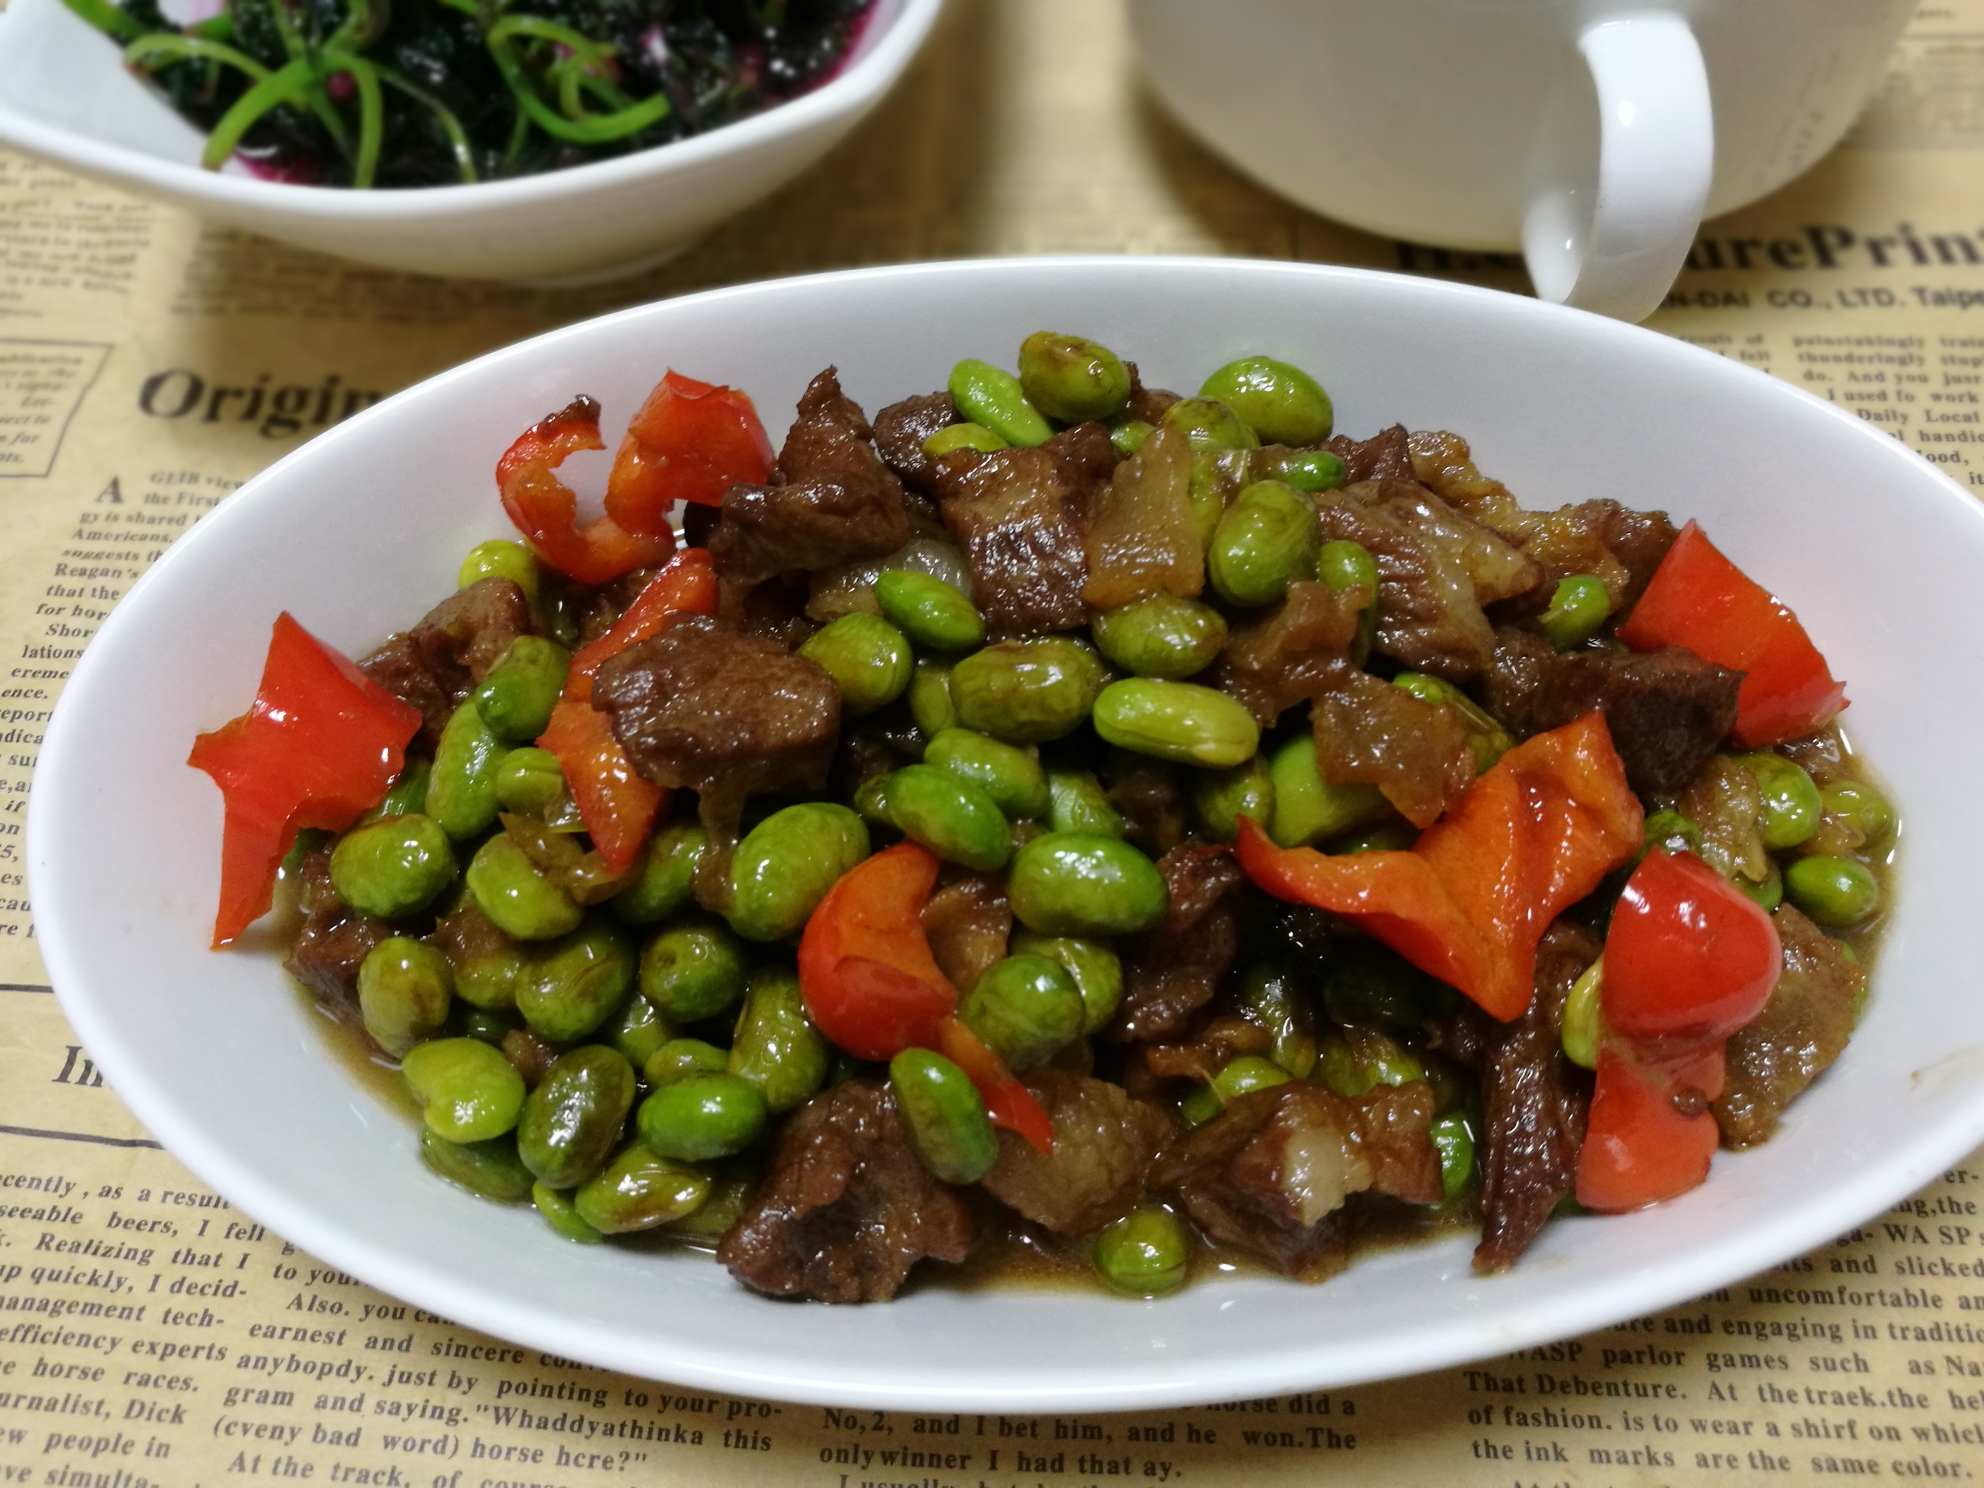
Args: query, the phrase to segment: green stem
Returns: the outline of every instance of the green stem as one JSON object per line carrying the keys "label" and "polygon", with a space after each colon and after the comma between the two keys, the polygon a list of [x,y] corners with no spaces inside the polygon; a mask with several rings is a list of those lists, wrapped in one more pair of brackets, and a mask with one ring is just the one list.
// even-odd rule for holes
{"label": "green stem", "polygon": [[146,66],[155,56],[167,62],[197,59],[221,63],[236,68],[258,82],[271,76],[269,69],[240,51],[217,42],[194,37],[161,32],[141,36],[125,49],[122,60],[130,67]]}
{"label": "green stem", "polygon": [[351,77],[357,85],[360,105],[360,125],[358,151],[354,164],[353,187],[367,190],[374,182],[383,134],[383,100],[378,73],[372,63],[354,54],[338,50],[327,50],[322,58],[329,73],[343,73]]}
{"label": "green stem", "polygon": [[396,71],[382,65],[374,64],[381,80],[422,104],[433,114],[450,143],[463,183],[475,183],[478,178],[470,142],[460,121],[442,102],[414,84]]}
{"label": "green stem", "polygon": [[489,32],[490,51],[511,91],[530,120],[555,138],[581,144],[608,143],[639,131],[667,116],[671,107],[665,94],[658,93],[640,103],[610,114],[572,119],[548,106],[536,93],[518,60],[495,34],[507,20]]}
{"label": "green stem", "polygon": [[232,154],[249,128],[268,111],[280,104],[304,97],[316,74],[315,64],[306,58],[299,58],[255,83],[232,105],[215,126],[202,153],[202,166],[210,170],[218,170]]}
{"label": "green stem", "polygon": [[577,59],[582,59],[589,65],[603,66],[614,50],[610,45],[605,45],[568,26],[540,17],[526,15],[506,17],[488,28],[485,39],[493,46],[517,36],[552,42],[569,48]]}
{"label": "green stem", "polygon": [[69,9],[101,31],[126,42],[133,41],[147,34],[143,25],[108,0],[63,0]]}

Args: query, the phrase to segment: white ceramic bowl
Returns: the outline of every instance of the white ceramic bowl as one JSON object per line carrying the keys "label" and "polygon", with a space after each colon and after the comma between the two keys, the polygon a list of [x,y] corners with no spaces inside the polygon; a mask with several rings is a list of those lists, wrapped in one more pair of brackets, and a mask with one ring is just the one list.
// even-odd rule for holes
{"label": "white ceramic bowl", "polygon": [[[1062,1411],[1146,1407],[1353,1383],[1491,1356],[1677,1303],[1827,1241],[1921,1186],[1984,1139],[1984,920],[1974,909],[1983,795],[1972,780],[1984,704],[1958,680],[1984,670],[1984,619],[1973,600],[1984,559],[1984,510],[1894,439],[1771,377],[1648,331],[1507,295],[1354,271],[1252,262],[1115,259],[968,263],[859,272],[725,290],[632,310],[544,336],[435,378],[322,435],[251,482],[172,547],[117,608],[80,662],[49,727],[29,809],[29,877],[44,957],[72,1024],[120,1096],[176,1156],[242,1209],[322,1260],[443,1316],[565,1357],[744,1395],[893,1408]],[[1870,1012],[1844,1055],[1761,1150],[1718,1157],[1709,1183],[1674,1203],[1627,1217],[1557,1221],[1509,1275],[1473,1276],[1465,1238],[1368,1257],[1320,1288],[1255,1277],[1216,1280],[1152,1304],[1060,1291],[920,1289],[890,1305],[838,1308],[766,1302],[703,1257],[569,1246],[528,1210],[496,1210],[424,1172],[407,1122],[354,1083],[269,952],[206,950],[217,888],[221,802],[208,779],[183,765],[192,738],[247,706],[279,610],[353,654],[414,619],[450,589],[460,554],[504,529],[490,472],[522,427],[586,391],[617,426],[666,367],[745,387],[777,427],[811,375],[831,362],[866,409],[939,385],[962,355],[1005,360],[1039,326],[1081,329],[1136,359],[1154,384],[1188,388],[1232,356],[1268,350],[1312,369],[1335,394],[1340,428],[1361,435],[1394,422],[1458,430],[1531,507],[1606,495],[1700,519],[1729,554],[1797,609],[1854,699],[1846,723],[1893,790],[1906,822],[1903,893],[1878,964]]]}
{"label": "white ceramic bowl", "polygon": [[943,0],[879,0],[849,63],[833,81],[793,101],[706,134],[614,159],[512,180],[416,189],[367,191],[300,187],[260,180],[236,169],[209,173],[197,164],[205,137],[121,66],[118,45],[54,0],[14,0],[0,12],[0,142],[220,222],[319,251],[421,274],[568,284],[633,272],[667,258],[727,216],[785,184],[831,148],[884,96],[920,48]]}

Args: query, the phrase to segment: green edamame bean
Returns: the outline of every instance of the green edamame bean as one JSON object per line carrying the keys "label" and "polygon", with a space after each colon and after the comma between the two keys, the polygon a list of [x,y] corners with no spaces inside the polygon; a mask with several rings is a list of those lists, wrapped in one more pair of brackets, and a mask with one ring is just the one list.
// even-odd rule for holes
{"label": "green edamame bean", "polygon": [[1115,449],[1126,458],[1136,454],[1156,428],[1143,420],[1119,419],[1111,422],[1109,429],[1111,442]]}
{"label": "green edamame bean", "polygon": [[711,1187],[706,1200],[692,1213],[669,1222],[667,1229],[670,1234],[714,1245],[741,1219],[760,1186],[762,1175],[748,1159],[734,1159],[718,1165],[710,1175]]}
{"label": "green edamame bean", "polygon": [[572,810],[568,788],[556,756],[541,748],[521,747],[507,751],[497,768],[493,785],[500,809],[548,821],[563,821]]}
{"label": "green edamame bean", "polygon": [[524,1102],[517,1129],[519,1156],[539,1181],[554,1189],[571,1189],[602,1172],[617,1147],[636,1092],[634,1069],[619,1051],[602,1045],[585,1045],[560,1055]]}
{"label": "green edamame bean", "polygon": [[809,1019],[801,999],[797,975],[788,968],[766,968],[751,976],[727,1061],[727,1070],[757,1084],[774,1114],[794,1109],[824,1086],[831,1059],[831,1047]]}
{"label": "green edamame bean", "polygon": [[1346,946],[1332,958],[1324,974],[1323,1001],[1330,1018],[1340,1024],[1374,1028],[1384,1027],[1415,1028],[1423,1012],[1425,976],[1396,953],[1367,940]]}
{"label": "green edamame bean", "polygon": [[1641,858],[1649,851],[1690,852],[1698,851],[1704,838],[1700,826],[1689,817],[1670,808],[1648,814],[1644,822]]}
{"label": "green edamame bean", "polygon": [[1429,1129],[1428,1136],[1439,1155],[1441,1167],[1442,1205],[1454,1202],[1466,1188],[1474,1172],[1476,1146],[1468,1117],[1463,1111],[1453,1111],[1436,1118]]}
{"label": "green edamame bean", "polygon": [[1293,450],[1283,460],[1277,476],[1298,491],[1313,493],[1340,488],[1344,485],[1348,469],[1341,457],[1328,450]]}
{"label": "green edamame bean", "polygon": [[1037,447],[1053,434],[1052,427],[1028,399],[1018,378],[981,360],[969,357],[956,363],[946,384],[959,412],[969,420],[990,429],[1012,446]]}
{"label": "green edamame bean", "polygon": [[1273,807],[1268,829],[1270,837],[1282,847],[1314,845],[1358,827],[1371,825],[1393,812],[1390,803],[1375,786],[1359,783],[1332,785],[1323,780],[1316,763],[1314,734],[1305,729],[1288,739],[1269,757],[1268,770],[1274,788]]}
{"label": "green edamame bean", "polygon": [[520,940],[548,940],[575,930],[583,918],[584,911],[563,888],[546,878],[526,854],[506,833],[498,833],[479,847],[465,875],[469,895],[483,914],[507,935]]}
{"label": "green edamame bean", "polygon": [[1338,591],[1356,587],[1367,588],[1375,597],[1379,584],[1379,576],[1375,560],[1369,551],[1355,541],[1335,540],[1324,544],[1318,549],[1318,575],[1323,582]]}
{"label": "green edamame bean", "polygon": [[1290,1082],[1291,1074],[1271,1060],[1255,1056],[1241,1056],[1230,1061],[1215,1074],[1210,1086],[1224,1104],[1252,1091],[1271,1088]]}
{"label": "green edamame bean", "polygon": [[1168,907],[1168,887],[1151,860],[1125,841],[1105,836],[1050,832],[1028,842],[1015,856],[1008,880],[1008,897],[1016,917],[1030,930],[1049,935],[1100,936],[1141,933],[1160,924]]}
{"label": "green edamame bean", "polygon": [[1368,827],[1356,829],[1331,838],[1322,849],[1331,855],[1354,855],[1365,852],[1382,851],[1408,851],[1415,845],[1419,832],[1401,817]]}
{"label": "green edamame bean", "polygon": [[1190,784],[1190,799],[1203,834],[1215,841],[1230,842],[1236,838],[1238,817],[1248,816],[1265,827],[1271,822],[1274,804],[1274,786],[1264,761],[1257,755],[1244,763],[1225,770],[1198,772]]}
{"label": "green edamame bean", "polygon": [[1763,881],[1753,881],[1738,873],[1730,882],[1767,912],[1774,912],[1784,899],[1784,873],[1775,859],[1766,859],[1767,871]]}
{"label": "green edamame bean", "polygon": [[1008,819],[1044,818],[1052,806],[1046,773],[1041,767],[1036,750],[1012,745],[972,730],[951,727],[929,738],[922,763],[948,772],[981,788]]}
{"label": "green edamame bean", "polygon": [[944,859],[981,872],[1004,867],[1011,850],[1011,827],[991,797],[973,782],[929,764],[912,764],[896,771],[882,783],[881,792],[889,822],[906,835]]}
{"label": "green edamame bean", "polygon": [[539,572],[535,560],[524,545],[513,540],[497,539],[478,544],[469,551],[459,569],[457,579],[458,589],[465,589],[487,577],[507,578],[518,584],[528,598],[535,603],[539,587]]}
{"label": "green edamame bean", "polygon": [[1224,1109],[1219,1097],[1209,1084],[1194,1089],[1180,1100],[1177,1107],[1177,1113],[1187,1130],[1193,1130],[1218,1116]]}
{"label": "green edamame bean", "polygon": [[1586,1069],[1596,1069],[1601,1030],[1601,1003],[1603,972],[1602,957],[1593,962],[1574,982],[1566,998],[1561,1020],[1560,1039],[1565,1056],[1574,1064]]}
{"label": "green edamame bean", "polygon": [[1080,1034],[1091,1035],[1098,1032],[1112,1020],[1123,994],[1123,974],[1120,959],[1114,949],[1103,941],[1073,936],[1046,936],[1021,928],[1010,938],[1010,955],[1044,957],[1059,964],[1068,974],[1082,1000],[1084,1013]]}
{"label": "green edamame bean", "polygon": [[641,954],[639,980],[642,998],[671,1018],[686,1023],[717,1016],[734,1006],[743,996],[749,967],[744,945],[722,921],[699,918],[662,929],[648,941]]}
{"label": "green edamame bean", "polygon": [[1230,407],[1217,399],[1202,396],[1180,400],[1167,409],[1162,418],[1162,426],[1183,430],[1193,451],[1215,451],[1258,448],[1260,441],[1253,429]]}
{"label": "green edamame bean", "polygon": [[1560,580],[1546,609],[1536,617],[1536,624],[1548,640],[1560,651],[1581,646],[1594,635],[1610,614],[1611,600],[1609,591],[1602,580],[1590,574],[1578,574]]}
{"label": "green edamame bean", "polygon": [[1253,962],[1244,967],[1236,994],[1241,1012],[1248,1020],[1266,1030],[1271,1040],[1270,1055],[1275,1065],[1296,1079],[1304,1079],[1313,1071],[1319,1054],[1307,992],[1293,967],[1277,957]]}
{"label": "green edamame bean", "polygon": [[1095,700],[1108,680],[1107,668],[1091,650],[1064,637],[998,642],[957,661],[950,674],[950,691],[961,725],[1016,744],[1040,743],[1066,736],[1088,718]]}
{"label": "green edamame bean", "polygon": [[554,707],[565,686],[571,658],[565,648],[546,638],[527,634],[516,637],[489,670],[471,696],[485,724],[500,740],[513,745],[534,739],[544,732]]}
{"label": "green edamame bean", "polygon": [[579,1187],[571,1197],[576,1214],[602,1234],[630,1233],[654,1228],[692,1214],[705,1200],[711,1187],[709,1178],[696,1170],[659,1156],[636,1140],[620,1152],[603,1172]]}
{"label": "green edamame bean", "polygon": [[912,569],[887,570],[876,579],[874,591],[883,616],[915,645],[942,652],[962,652],[981,645],[985,635],[984,621],[968,596],[952,584]]}
{"label": "green edamame bean", "polygon": [[1029,401],[1047,416],[1068,424],[1111,418],[1122,410],[1132,390],[1128,371],[1114,352],[1087,338],[1042,330],[1026,337],[1020,348],[1018,360],[1020,384]]}
{"label": "green edamame bean", "polygon": [[359,1002],[365,1030],[389,1056],[401,1057],[423,1040],[434,1037],[448,1018],[454,988],[451,968],[443,951],[404,936],[391,936],[380,941],[365,956],[356,979]]}
{"label": "green edamame bean", "polygon": [[379,804],[360,818],[362,824],[390,817],[424,812],[427,787],[431,772],[431,760],[420,755],[406,760],[403,768]]}
{"label": "green edamame bean", "polygon": [[649,1059],[678,1035],[672,1021],[657,1011],[653,1004],[644,996],[629,997],[619,1015],[608,1025],[611,1044],[635,1070],[642,1070]]}
{"label": "green edamame bean", "polygon": [[1783,893],[1797,908],[1819,925],[1836,928],[1852,925],[1870,916],[1879,905],[1879,884],[1867,866],[1846,857],[1811,856],[1798,859],[1783,870]]}
{"label": "green edamame bean", "polygon": [[1820,791],[1807,772],[1791,760],[1768,750],[1739,757],[1739,761],[1756,777],[1760,790],[1763,840],[1766,851],[1779,852],[1803,843],[1818,830],[1826,807]]}
{"label": "green edamame bean", "polygon": [[1895,821],[1893,808],[1879,790],[1866,782],[1843,780],[1827,785],[1820,792],[1825,813],[1842,818],[1861,833],[1867,846],[1872,847],[1883,841],[1893,829]]}
{"label": "green edamame bean", "polygon": [[1225,692],[1191,683],[1133,677],[1111,684],[1098,696],[1093,709],[1094,731],[1108,743],[1159,759],[1209,768],[1231,768],[1253,758],[1259,745],[1259,725],[1246,708]]}
{"label": "green edamame bean", "polygon": [[908,701],[912,719],[927,739],[944,730],[958,725],[958,713],[952,697],[950,684],[951,664],[920,656],[916,661],[908,690]]}
{"label": "green edamame bean", "polygon": [[1174,680],[1189,678],[1212,664],[1227,641],[1228,626],[1224,617],[1209,605],[1175,595],[1161,593],[1096,615],[1090,629],[1100,653],[1118,667],[1137,676]]}
{"label": "green edamame bean", "polygon": [[1314,503],[1305,495],[1278,480],[1264,480],[1245,487],[1219,520],[1206,552],[1207,574],[1214,590],[1229,603],[1246,609],[1280,602],[1290,581],[1314,575],[1320,542],[1320,523]]}
{"label": "green edamame bean", "polygon": [[359,913],[389,919],[414,913],[430,905],[456,876],[457,865],[447,833],[431,818],[421,813],[389,817],[353,829],[340,838],[331,853],[330,873],[333,889],[344,903]]}
{"label": "green edamame bean", "polygon": [[1359,1098],[1379,1084],[1397,1086],[1424,1079],[1424,1070],[1411,1054],[1386,1035],[1367,1028],[1350,1027],[1329,1034],[1320,1042],[1318,1063],[1310,1078],[1346,1098]]}
{"label": "green edamame bean", "polygon": [[618,1012],[633,989],[637,976],[635,953],[622,927],[604,919],[593,919],[568,935],[530,949],[517,990],[517,1008],[533,1031],[553,1043],[570,1043],[594,1032]]}
{"label": "green edamame bean", "polygon": [[495,823],[500,807],[495,784],[507,745],[486,725],[473,697],[457,707],[444,728],[436,751],[428,788],[427,811],[457,842],[478,836]]}
{"label": "green edamame bean", "polygon": [[580,1244],[598,1244],[604,1239],[603,1235],[579,1215],[570,1195],[536,1181],[531,1187],[530,1196],[535,1206],[553,1230],[563,1238]]}
{"label": "green edamame bean", "polygon": [[709,838],[700,822],[691,820],[672,824],[654,835],[647,846],[640,875],[627,887],[609,901],[614,913],[624,922],[633,925],[649,924],[671,917],[690,904],[698,865]]}
{"label": "green edamame bean", "polygon": [[432,1128],[423,1126],[418,1144],[422,1161],[430,1170],[474,1194],[499,1203],[519,1203],[531,1196],[532,1176],[519,1160],[513,1136],[506,1134],[483,1141],[459,1143],[440,1137]]}
{"label": "green edamame bean", "polygon": [[504,1038],[522,1026],[515,1014],[468,1007],[451,1012],[450,1023],[461,1036],[473,1038],[493,1046],[500,1046]]}
{"label": "green edamame bean", "polygon": [[851,809],[831,802],[804,802],[773,813],[746,835],[734,854],[731,872],[732,904],[727,917],[732,928],[747,940],[774,941],[796,933],[835,882],[869,854],[869,833],[863,820]]}
{"label": "green edamame bean", "polygon": [[499,1050],[479,1040],[464,1037],[432,1040],[412,1047],[401,1060],[402,1077],[423,1109],[424,1123],[439,1136],[456,1143],[480,1142],[509,1132],[516,1126],[526,1097],[523,1079]]}
{"label": "green edamame bean", "polygon": [[1050,801],[1049,825],[1052,832],[1111,837],[1125,836],[1125,822],[1092,771],[1054,770],[1047,773]]}
{"label": "green edamame bean", "polygon": [[1087,1010],[1072,977],[1058,962],[1040,955],[1022,953],[1006,957],[989,967],[960,1006],[959,1017],[1017,1073],[1036,1067],[1083,1033]]}
{"label": "green edamame bean", "polygon": [[1333,426],[1333,406],[1327,393],[1313,377],[1289,363],[1263,356],[1250,356],[1230,362],[1210,375],[1200,388],[1200,396],[1223,402],[1269,443],[1296,446],[1314,444],[1328,438]]}
{"label": "green edamame bean", "polygon": [[1186,1280],[1192,1247],[1183,1223],[1167,1208],[1144,1204],[1104,1230],[1095,1243],[1094,1257],[1097,1270],[1110,1285],[1133,1296],[1154,1297],[1174,1291]]}
{"label": "green edamame bean", "polygon": [[902,1050],[889,1062],[890,1085],[912,1146],[927,1169],[942,1182],[964,1185],[982,1178],[998,1160],[999,1146],[982,1099],[965,1072],[942,1055],[920,1048]]}
{"label": "green edamame bean", "polygon": [[642,1103],[636,1122],[641,1141],[661,1156],[684,1161],[707,1161],[740,1152],[757,1140],[770,1119],[766,1098],[757,1085],[739,1076],[725,1072],[695,1074],[655,1089]]}
{"label": "green edamame bean", "polygon": [[968,421],[947,426],[928,437],[923,444],[924,453],[934,459],[958,450],[966,449],[987,453],[1010,447],[1007,441],[995,431],[980,424]]}
{"label": "green edamame bean", "polygon": [[643,1067],[643,1077],[650,1086],[657,1087],[684,1079],[694,1074],[720,1072],[726,1069],[729,1055],[726,1051],[701,1040],[690,1038],[677,1038],[666,1043],[649,1058]]}
{"label": "green edamame bean", "polygon": [[1209,545],[1221,517],[1241,490],[1254,478],[1252,468],[1254,451],[1246,448],[1208,448],[1194,450],[1187,494],[1197,539],[1202,549]]}
{"label": "green edamame bean", "polygon": [[857,787],[852,799],[853,808],[869,823],[880,826],[894,827],[886,792],[894,772],[873,776]]}
{"label": "green edamame bean", "polygon": [[843,712],[849,716],[861,716],[894,701],[908,686],[914,663],[909,641],[899,629],[879,616],[857,612],[840,617],[811,636],[799,647],[799,653],[829,673],[842,695]]}
{"label": "green edamame bean", "polygon": [[1469,744],[1476,757],[1477,773],[1484,772],[1516,743],[1503,726],[1456,686],[1444,679],[1417,672],[1401,672],[1393,679],[1395,684],[1434,706],[1446,706],[1460,713],[1467,726]]}

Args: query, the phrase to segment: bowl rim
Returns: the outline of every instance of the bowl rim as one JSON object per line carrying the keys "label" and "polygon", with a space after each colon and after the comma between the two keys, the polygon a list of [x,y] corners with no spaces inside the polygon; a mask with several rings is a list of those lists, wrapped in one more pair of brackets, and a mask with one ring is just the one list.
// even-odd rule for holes
{"label": "bowl rim", "polygon": [[[1554,1298],[1461,1341],[1459,1317],[1359,1343],[1358,1361],[1315,1388],[1338,1388],[1460,1365],[1592,1331],[1685,1302],[1768,1269],[1892,1207],[1973,1151],[1984,1137],[1984,1063],[1957,1049],[1941,1063],[1972,1088],[1939,1119],[1923,1123],[1878,1167],[1845,1175],[1734,1233],[1716,1233],[1690,1254]],[[179,1115],[168,1092],[144,1076],[141,1058],[92,1002],[80,964],[89,929],[80,921],[39,927],[42,953],[64,1013],[128,1109],[189,1171],[279,1235],[306,1237],[298,1247],[381,1290],[520,1343],[638,1375],[654,1375],[656,1361],[608,1329],[557,1318],[396,1252],[382,1252],[301,1201],[294,1204]],[[1778,378],[1661,333],[1495,290],[1364,269],[1260,260],[1089,255],[943,262],[849,270],[739,285],[627,308],[513,343],[413,385],[287,454],[233,493],[238,496],[273,485],[294,462],[329,460],[393,408],[571,338],[688,303],[722,303],[804,284],[827,291],[851,281],[968,276],[989,270],[1051,277],[1072,270],[1133,275],[1143,269],[1328,279],[1348,286],[1407,283],[1428,299],[1491,305],[1526,316],[1575,320],[1585,334],[1627,339],[1651,355],[1741,378],[1818,411],[1840,428],[1932,473],[1952,519],[1984,528],[1984,505],[1920,454],[1847,411]],[[1306,1389],[1289,1372],[1299,1346],[1221,1362],[1217,1378],[1165,1376],[1145,1365],[1134,1380],[1044,1388],[895,1384],[747,1368],[703,1340],[672,1339],[666,1379],[699,1388],[801,1403],[890,1409],[1097,1412],[1178,1407]],[[78,662],[49,721],[27,808],[26,851],[30,900],[49,871],[48,845],[59,840],[56,797],[81,788],[66,781],[63,748],[85,691],[109,650],[92,643]],[[106,620],[97,638],[142,624],[132,603],[206,543],[195,530],[165,551]],[[222,531],[231,500],[199,526]],[[1428,1332],[1437,1325],[1448,1344],[1429,1349]]]}
{"label": "bowl rim", "polygon": [[[890,89],[918,52],[944,6],[944,0],[902,0],[899,11],[867,51],[828,82],[785,103],[708,132],[609,159],[512,179],[374,191],[304,187],[205,170],[93,137],[23,112],[0,97],[0,143],[85,173],[182,200],[272,213],[303,221],[445,222],[474,218],[486,212],[552,205],[649,183],[673,175],[694,175],[733,156],[749,153],[862,110]],[[0,8],[0,50],[7,45],[7,12]]]}

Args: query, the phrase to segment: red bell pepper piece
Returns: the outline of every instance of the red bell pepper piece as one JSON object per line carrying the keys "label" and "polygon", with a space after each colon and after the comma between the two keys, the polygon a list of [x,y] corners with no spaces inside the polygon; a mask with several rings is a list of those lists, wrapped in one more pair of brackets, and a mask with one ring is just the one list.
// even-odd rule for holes
{"label": "red bell pepper piece", "polygon": [[946,1019],[938,1029],[937,1050],[964,1071],[980,1094],[993,1125],[1014,1131],[1041,1153],[1051,1153],[1054,1143],[1052,1121],[1028,1088],[1007,1069],[994,1051],[984,1044],[968,1026],[954,1017]]}
{"label": "red bell pepper piece", "polygon": [[1632,613],[1617,629],[1618,637],[1637,651],[1679,645],[1716,664],[1746,673],[1739,692],[1735,736],[1748,748],[1761,748],[1811,733],[1847,706],[1844,686],[1832,678],[1825,660],[1791,610],[1750,579],[1711,544],[1695,522],[1690,522],[1668,551]]}
{"label": "red bell pepper piece", "polygon": [[1257,885],[1278,897],[1346,914],[1417,967],[1459,989],[1500,1020],[1514,1019],[1531,999],[1536,945],[1556,914],[1594,890],[1605,874],[1629,860],[1642,843],[1642,809],[1630,789],[1601,714],[1595,711],[1563,727],[1537,735],[1501,756],[1408,851],[1328,856],[1309,848],[1279,849],[1252,819],[1241,818],[1237,845],[1240,862]]}
{"label": "red bell pepper piece", "polygon": [[608,716],[586,703],[563,698],[554,707],[549,725],[535,743],[557,757],[576,806],[606,866],[614,873],[624,872],[634,864],[669,793],[639,774],[612,733]]}
{"label": "red bell pepper piece", "polygon": [[603,662],[620,651],[659,632],[670,615],[684,611],[715,615],[719,590],[708,550],[692,548],[680,551],[647,584],[609,630],[574,654],[563,697],[572,701],[589,701],[594,676]]}
{"label": "red bell pepper piece", "polygon": [[605,448],[599,434],[599,404],[584,395],[524,431],[498,461],[495,474],[505,512],[539,558],[577,583],[603,584],[633,569],[661,563],[675,550],[674,536],[666,528],[655,534],[627,532],[608,515],[582,527],[577,525],[577,496],[554,475],[557,468],[573,452]]}
{"label": "red bell pepper piece", "polygon": [[740,390],[701,382],[669,370],[630,422],[609,476],[605,500],[606,514],[628,532],[666,534],[670,510],[678,500],[718,506],[731,484],[764,484],[772,467],[772,448],[750,398]]}
{"label": "red bell pepper piece", "polygon": [[224,793],[221,896],[212,941],[215,949],[227,944],[270,908],[277,869],[302,828],[341,831],[381,800],[402,767],[404,747],[421,727],[421,712],[376,685],[353,662],[322,644],[284,611],[275,622],[257,693],[249,712],[196,739],[187,763],[209,774]]}
{"label": "red bell pepper piece", "polygon": [[[1701,1105],[1722,1092],[1722,1056],[1720,1043],[1707,1054],[1673,1068],[1640,1059],[1619,1042],[1601,1042],[1596,1082],[1576,1175],[1576,1197],[1584,1207],[1604,1212],[1623,1212],[1674,1197],[1700,1184],[1706,1177],[1718,1140],[1718,1124]],[[1677,1095],[1695,1108],[1692,1113],[1676,1104]]]}

